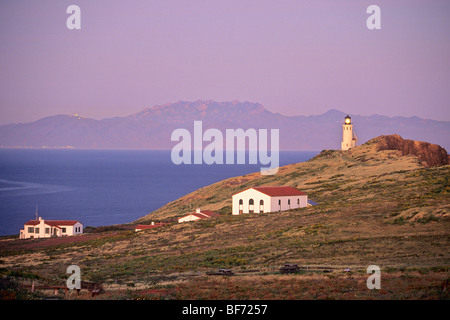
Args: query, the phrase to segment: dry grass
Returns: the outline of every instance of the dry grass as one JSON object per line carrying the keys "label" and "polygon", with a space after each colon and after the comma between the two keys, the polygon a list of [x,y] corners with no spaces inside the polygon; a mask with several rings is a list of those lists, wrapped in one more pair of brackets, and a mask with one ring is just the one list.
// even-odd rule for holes
{"label": "dry grass", "polygon": [[441,285],[448,276],[445,272],[429,274],[410,273],[407,275],[403,273],[397,273],[382,274],[380,290],[369,290],[366,285],[367,275],[346,273],[327,275],[277,275],[255,276],[244,276],[228,278],[201,278],[175,286],[178,293],[177,298],[194,300],[205,299],[243,300],[250,299],[279,300],[330,299],[449,299],[449,291],[443,291]]}

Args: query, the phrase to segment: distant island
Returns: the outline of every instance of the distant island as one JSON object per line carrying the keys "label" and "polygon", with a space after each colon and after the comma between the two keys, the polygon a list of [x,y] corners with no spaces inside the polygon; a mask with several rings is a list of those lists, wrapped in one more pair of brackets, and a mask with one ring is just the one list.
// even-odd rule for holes
{"label": "distant island", "polygon": [[[280,129],[280,150],[318,151],[324,149],[340,149],[341,123],[347,112],[332,109],[321,115],[303,116],[286,116],[268,111],[265,107],[258,103],[233,101],[229,102],[217,102],[209,100],[191,102],[182,101],[152,107],[125,117],[117,117],[98,120],[86,118],[78,114],[70,115],[57,115],[48,117],[29,123],[11,124],[0,126],[0,148],[68,148],[155,149],[170,150],[175,144],[170,140],[172,131],[178,128],[192,128],[194,120],[202,120],[204,129],[215,128],[220,130],[241,128],[268,129]],[[405,138],[430,142],[450,149],[450,122],[423,119],[416,117],[388,117],[380,115],[362,116],[352,114],[352,120],[358,133],[358,143],[361,144],[376,136],[383,135],[398,134]]]}

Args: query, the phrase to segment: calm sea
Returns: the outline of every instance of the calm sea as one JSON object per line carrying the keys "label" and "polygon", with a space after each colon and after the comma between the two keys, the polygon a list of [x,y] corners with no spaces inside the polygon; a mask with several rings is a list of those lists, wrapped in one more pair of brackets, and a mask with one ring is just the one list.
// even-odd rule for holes
{"label": "calm sea", "polygon": [[[79,220],[86,226],[100,226],[131,222],[176,199],[195,190],[230,177],[259,171],[262,165],[205,165],[174,165],[171,160],[170,151],[130,150],[60,150],[38,149],[0,149],[0,235],[18,234],[24,223],[35,217],[35,209],[37,204],[39,215],[46,219]],[[315,156],[318,152],[280,152],[280,166],[305,161]]]}

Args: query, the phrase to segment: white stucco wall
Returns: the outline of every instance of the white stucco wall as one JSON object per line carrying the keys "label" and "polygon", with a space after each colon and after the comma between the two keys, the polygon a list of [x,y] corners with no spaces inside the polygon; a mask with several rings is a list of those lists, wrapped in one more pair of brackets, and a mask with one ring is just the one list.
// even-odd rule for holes
{"label": "white stucco wall", "polygon": [[[79,222],[78,222],[72,226],[63,226],[63,225],[60,227],[65,227],[66,229],[66,234],[62,233],[62,235],[72,236],[73,235],[82,234],[83,232],[83,225]],[[77,231],[78,230],[80,231]]]}
{"label": "white stucco wall", "polygon": [[[33,226],[29,225],[25,225],[23,231],[23,238],[26,239],[33,237],[34,238],[40,238],[49,237],[52,235],[48,234],[45,234],[45,229],[44,220],[40,219],[39,218],[39,223]],[[29,231],[30,226],[31,227],[33,228],[33,232],[29,232]]]}
{"label": "white stucco wall", "polygon": [[[269,196],[254,189],[248,189],[232,196],[232,215],[238,215],[240,209],[239,202],[242,198],[243,202],[242,209],[243,213],[249,213],[250,207],[249,202],[250,198],[254,200],[254,204],[253,209],[254,213],[270,212],[271,208],[270,201],[270,196]],[[264,202],[263,208],[260,208],[260,201],[263,200]]]}
{"label": "white stucco wall", "polygon": [[[307,205],[307,195],[299,195],[295,196],[290,196],[272,197],[271,200],[271,212],[282,211],[299,208],[306,207]],[[280,200],[281,202],[281,207],[279,204]],[[289,203],[290,200],[290,205]]]}
{"label": "white stucco wall", "polygon": [[197,220],[201,219],[200,218],[191,214],[189,215],[188,215],[178,219],[178,221],[179,223],[192,221]]}
{"label": "white stucco wall", "polygon": [[343,127],[343,140],[341,144],[341,150],[347,150],[356,146],[356,142],[357,141],[353,140],[353,125],[351,124],[344,124]]}

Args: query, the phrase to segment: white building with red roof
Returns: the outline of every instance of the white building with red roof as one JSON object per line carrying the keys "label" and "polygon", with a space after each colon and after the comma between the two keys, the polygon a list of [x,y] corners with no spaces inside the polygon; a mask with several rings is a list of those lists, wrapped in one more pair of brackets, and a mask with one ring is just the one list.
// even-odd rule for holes
{"label": "white building with red roof", "polygon": [[208,210],[202,210],[198,208],[195,213],[191,213],[180,218],[178,218],[178,222],[180,223],[184,222],[193,221],[201,219],[204,219],[213,217],[218,216],[218,214],[212,211]]}
{"label": "white building with red roof", "polygon": [[70,236],[84,233],[83,232],[83,225],[81,222],[74,220],[45,220],[40,217],[39,216],[38,220],[30,220],[24,224],[24,229],[20,230],[20,239],[37,238],[46,238],[53,237]]}
{"label": "white building with red roof", "polygon": [[232,195],[232,214],[237,215],[245,213],[263,213],[283,211],[298,208],[307,207],[308,203],[308,198],[307,194],[293,187],[287,186],[261,186],[259,187],[252,187]]}
{"label": "white building with red roof", "polygon": [[151,222],[151,224],[149,225],[138,224],[135,228],[135,232],[151,229],[157,228],[167,224],[168,223],[159,223]]}

